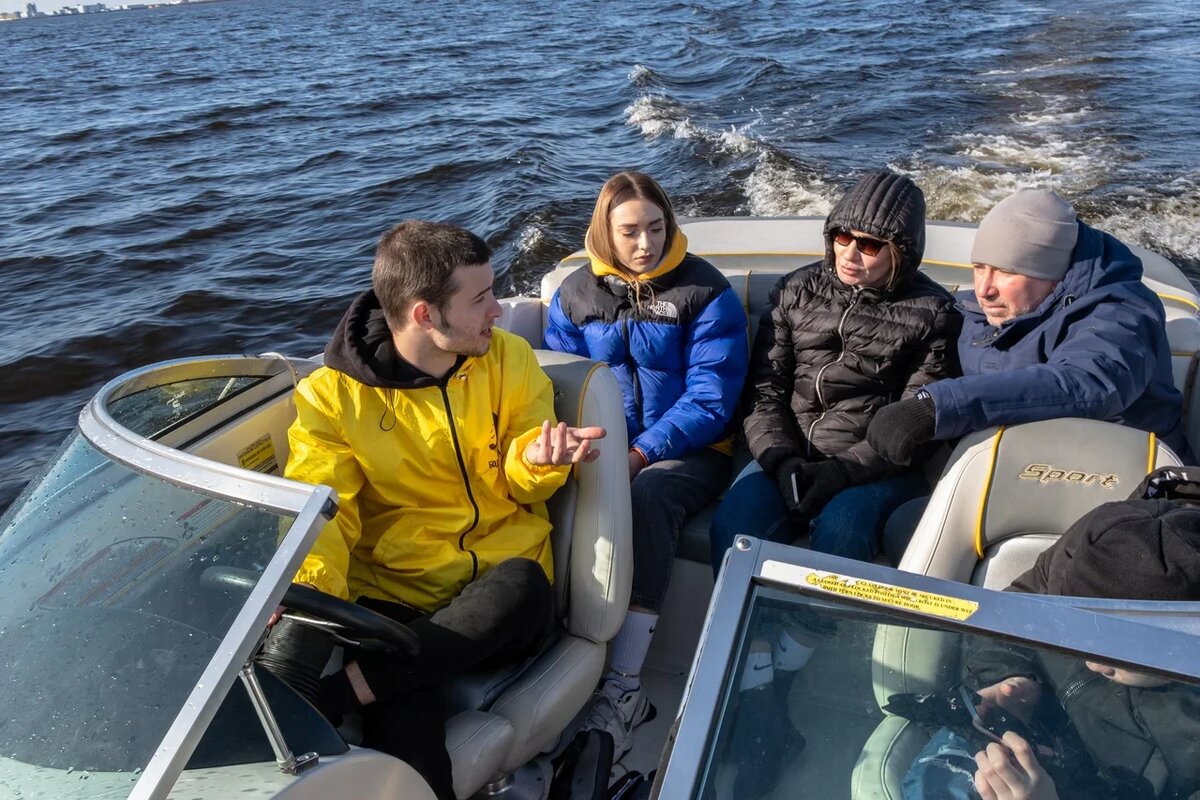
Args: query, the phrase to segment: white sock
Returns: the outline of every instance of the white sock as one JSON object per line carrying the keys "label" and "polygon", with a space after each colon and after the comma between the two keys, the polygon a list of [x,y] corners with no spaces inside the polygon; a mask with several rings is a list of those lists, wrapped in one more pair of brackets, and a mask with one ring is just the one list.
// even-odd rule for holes
{"label": "white sock", "polygon": [[[659,615],[650,612],[628,611],[621,627],[611,643],[610,673],[618,673],[628,689],[636,688],[640,683],[638,678],[649,648]],[[628,685],[632,678],[633,686]]]}
{"label": "white sock", "polygon": [[767,685],[773,681],[774,674],[771,645],[766,640],[753,640],[751,644],[742,676],[739,691],[745,691]]}
{"label": "white sock", "polygon": [[789,634],[785,626],[780,632],[772,648],[774,668],[781,671],[797,671],[805,665],[814,651],[813,649],[799,642]]}

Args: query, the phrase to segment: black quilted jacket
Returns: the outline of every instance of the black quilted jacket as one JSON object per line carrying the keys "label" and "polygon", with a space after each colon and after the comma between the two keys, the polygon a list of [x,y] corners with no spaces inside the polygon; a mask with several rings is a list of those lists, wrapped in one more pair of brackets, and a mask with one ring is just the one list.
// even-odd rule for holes
{"label": "black quilted jacket", "polygon": [[[754,342],[746,387],[744,431],[751,451],[765,471],[773,475],[784,458],[796,456],[811,460],[835,458],[842,462],[854,484],[866,483],[896,469],[877,455],[864,440],[871,415],[885,404],[911,396],[931,381],[958,376],[957,340],[962,320],[949,293],[917,271],[924,247],[924,200],[918,188],[905,177],[881,170],[864,178],[842,198],[826,220],[826,259],[786,275],[773,290]],[[905,254],[891,289],[861,289],[843,284],[834,271],[831,232],[840,225],[898,242]]]}

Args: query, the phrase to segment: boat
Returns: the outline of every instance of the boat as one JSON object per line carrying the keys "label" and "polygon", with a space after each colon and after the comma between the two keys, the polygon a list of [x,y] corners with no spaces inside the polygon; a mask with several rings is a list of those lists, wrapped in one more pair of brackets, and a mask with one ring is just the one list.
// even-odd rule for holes
{"label": "boat", "polygon": [[[337,511],[334,491],[283,479],[294,383],[320,365],[320,358],[267,354],[188,358],[150,365],[110,380],[87,404],[66,443],[0,519],[0,672],[5,710],[0,730],[0,794],[17,797],[160,798],[433,798],[415,769],[394,758],[357,745],[352,720],[336,729],[282,681],[254,663],[271,618],[281,602],[339,639],[403,653],[415,647],[408,629],[359,607],[289,583],[320,529]],[[713,581],[704,513],[686,530],[643,680],[660,714],[637,729],[632,751],[611,768],[612,785],[665,798],[897,798],[903,773],[929,736],[925,726],[897,712],[899,697],[932,695],[954,685],[963,641],[991,638],[1010,646],[1069,653],[1196,688],[1200,683],[1200,604],[1021,596],[997,591],[1082,513],[1103,502],[1125,497],[1150,469],[1179,460],[1150,434],[1090,420],[1055,420],[968,435],[948,457],[929,508],[899,569],[741,537]],[[551,503],[560,632],[539,655],[514,669],[466,676],[451,688],[447,737],[458,798],[579,797],[555,782],[551,753],[562,747],[603,670],[607,644],[623,619],[629,591],[631,529],[621,392],[608,368],[574,356],[537,352],[555,387],[556,414],[575,424],[604,424],[610,433],[596,462],[579,466]],[[820,218],[709,218],[682,221],[692,250],[721,268],[745,302],[753,327],[770,287],[781,275],[823,256]],[[1191,444],[1200,444],[1196,396],[1200,297],[1170,261],[1137,247],[1147,284],[1162,298]],[[812,657],[785,694],[755,706],[741,689],[753,643],[793,624],[813,634]],[[952,290],[970,286],[970,224],[930,223],[923,270]],[[540,345],[546,303],[564,276],[585,262],[576,252],[544,276],[539,297],[506,297],[500,325]],[[767,786],[756,783],[756,761],[767,747],[782,747],[782,770]]]}

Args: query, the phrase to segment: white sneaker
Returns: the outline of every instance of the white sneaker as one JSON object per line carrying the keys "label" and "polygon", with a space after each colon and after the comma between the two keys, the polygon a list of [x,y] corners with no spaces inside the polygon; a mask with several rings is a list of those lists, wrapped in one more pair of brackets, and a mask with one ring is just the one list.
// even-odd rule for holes
{"label": "white sneaker", "polygon": [[608,732],[612,738],[614,746],[613,763],[617,762],[631,749],[634,729],[642,723],[654,719],[656,711],[641,687],[631,690],[622,691],[613,685],[611,680],[605,680],[594,693],[591,707],[583,724],[583,729],[595,729]]}

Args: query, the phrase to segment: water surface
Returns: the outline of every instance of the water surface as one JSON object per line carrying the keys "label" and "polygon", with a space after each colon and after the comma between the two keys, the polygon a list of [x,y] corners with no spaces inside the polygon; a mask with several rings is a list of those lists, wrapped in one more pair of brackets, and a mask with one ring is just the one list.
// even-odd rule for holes
{"label": "water surface", "polygon": [[393,222],[413,216],[455,221],[485,235],[510,286],[527,292],[557,259],[578,248],[598,185],[617,168],[640,168],[660,178],[684,214],[822,214],[856,173],[885,164],[909,173],[924,187],[933,218],[976,220],[995,202],[1020,186],[1045,186],[1063,193],[1094,224],[1168,255],[1195,278],[1200,272],[1200,16],[1191,3],[1096,0],[1061,7],[1007,0],[838,2],[717,0],[625,5],[574,0],[531,7],[489,0],[468,3],[319,2],[315,0],[234,0],[222,3],[0,24],[0,272],[7,295],[0,314],[0,506],[6,503],[55,448],[94,389],[124,370],[169,357],[228,352],[317,352],[352,295],[367,286],[374,239]]}

